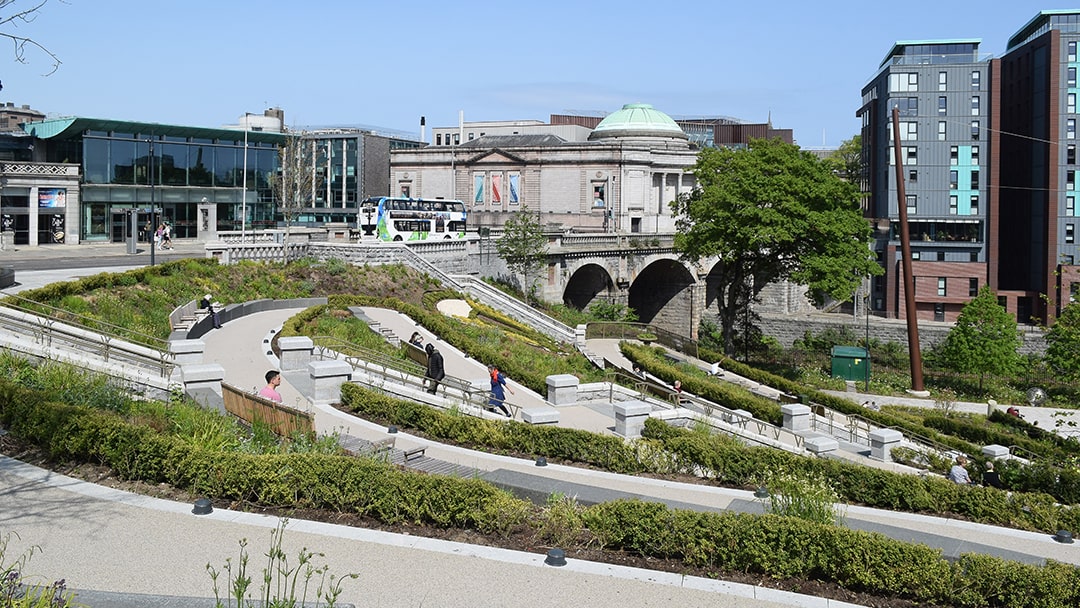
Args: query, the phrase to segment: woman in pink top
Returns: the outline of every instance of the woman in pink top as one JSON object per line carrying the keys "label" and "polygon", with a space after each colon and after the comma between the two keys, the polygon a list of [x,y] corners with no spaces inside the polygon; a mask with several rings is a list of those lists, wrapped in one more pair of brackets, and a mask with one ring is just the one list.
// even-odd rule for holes
{"label": "woman in pink top", "polygon": [[263,397],[279,403],[282,403],[282,398],[277,389],[281,382],[280,373],[275,370],[270,370],[264,375],[268,384],[259,391],[259,395]]}

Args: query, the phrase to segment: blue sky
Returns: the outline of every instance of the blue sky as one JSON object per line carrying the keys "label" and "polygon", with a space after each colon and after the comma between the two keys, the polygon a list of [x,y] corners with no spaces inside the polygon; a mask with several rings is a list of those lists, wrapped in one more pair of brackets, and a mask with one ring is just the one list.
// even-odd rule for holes
{"label": "blue sky", "polygon": [[[419,135],[419,116],[426,116],[429,140],[432,126],[456,126],[460,109],[468,120],[546,119],[555,112],[611,113],[626,103],[649,103],[674,117],[722,115],[792,129],[803,147],[835,146],[857,133],[860,92],[896,40],[980,38],[982,54],[1002,55],[1008,38],[1041,10],[1067,8],[1024,1],[909,0],[903,4],[840,0],[754,2],[719,0],[668,2],[549,0],[545,2],[381,0],[213,0],[50,0],[31,24],[0,25],[0,31],[31,37],[59,56],[63,65],[52,75],[48,55],[28,49],[26,65],[15,62],[8,45],[0,45],[0,101],[27,104],[52,116],[82,116],[213,127],[236,123],[241,114],[281,106],[289,126],[370,125]],[[16,0],[15,7],[37,4],[30,0]]]}

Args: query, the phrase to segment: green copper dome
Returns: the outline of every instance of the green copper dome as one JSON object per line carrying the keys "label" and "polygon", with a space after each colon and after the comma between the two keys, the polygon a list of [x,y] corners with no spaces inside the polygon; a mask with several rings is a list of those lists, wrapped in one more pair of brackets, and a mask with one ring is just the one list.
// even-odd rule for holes
{"label": "green copper dome", "polygon": [[655,109],[650,104],[626,104],[619,110],[607,116],[601,121],[589,136],[589,140],[632,137],[657,137],[687,139],[687,136],[675,121],[666,114]]}

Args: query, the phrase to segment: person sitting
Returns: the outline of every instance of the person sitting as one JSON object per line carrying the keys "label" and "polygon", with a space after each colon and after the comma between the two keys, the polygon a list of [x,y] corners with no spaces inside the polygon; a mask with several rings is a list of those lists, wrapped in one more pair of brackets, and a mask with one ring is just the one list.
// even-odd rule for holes
{"label": "person sitting", "polygon": [[709,374],[713,376],[721,376],[720,366],[720,362],[716,361],[711,365]]}
{"label": "person sitting", "polygon": [[993,461],[987,461],[985,470],[982,476],[982,483],[984,486],[993,487],[999,489],[1003,489],[1004,487],[997,471],[995,471]]}
{"label": "person sitting", "polygon": [[211,294],[207,293],[200,302],[199,307],[207,311],[210,315],[214,329],[220,329],[221,325],[219,317],[218,306],[215,305]]}
{"label": "person sitting", "polygon": [[281,382],[280,372],[276,370],[271,370],[265,373],[266,386],[260,390],[258,394],[262,397],[281,404],[283,400],[277,389]]}
{"label": "person sitting", "polygon": [[408,342],[413,345],[419,348],[424,349],[424,339],[419,332],[413,332]]}
{"label": "person sitting", "polygon": [[955,463],[951,468],[948,474],[948,479],[958,484],[969,485],[971,484],[971,477],[966,469],[967,459],[962,456],[958,456]]}

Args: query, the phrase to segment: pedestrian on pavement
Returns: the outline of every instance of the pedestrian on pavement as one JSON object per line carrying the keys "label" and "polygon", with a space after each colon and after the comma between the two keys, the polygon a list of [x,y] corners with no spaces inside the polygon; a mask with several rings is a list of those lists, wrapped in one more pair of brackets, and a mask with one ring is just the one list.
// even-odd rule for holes
{"label": "pedestrian on pavement", "polygon": [[276,370],[271,370],[265,373],[265,378],[267,385],[259,391],[259,396],[263,397],[278,403],[282,403],[282,397],[277,389],[281,382],[280,372]]}
{"label": "pedestrian on pavement", "polygon": [[199,305],[200,308],[206,310],[210,315],[214,329],[220,329],[221,325],[219,317],[218,306],[215,305],[211,294],[207,293],[201,301]]}
{"label": "pedestrian on pavement", "polygon": [[997,471],[995,471],[993,461],[986,461],[986,468],[982,476],[982,485],[989,487],[993,487],[999,489],[1003,489],[1003,485]]}
{"label": "pedestrian on pavement", "polygon": [[437,388],[441,380],[445,377],[444,362],[443,357],[433,344],[428,343],[426,347],[426,352],[428,356],[427,370],[425,376],[427,384],[427,392],[431,394],[436,394]]}
{"label": "pedestrian on pavement", "polygon": [[171,228],[169,224],[163,223],[162,228],[161,249],[172,249],[171,236]]}
{"label": "pedestrian on pavement", "polygon": [[488,409],[491,411],[500,410],[506,417],[511,417],[511,413],[504,403],[506,399],[504,390],[509,390],[511,394],[515,394],[506,383],[506,378],[496,366],[489,366],[490,381],[491,387],[491,395],[489,400]]}
{"label": "pedestrian on pavement", "polygon": [[966,469],[967,459],[962,456],[958,456],[955,463],[951,468],[948,474],[948,478],[955,483],[965,485],[971,485],[971,480],[970,475]]}

